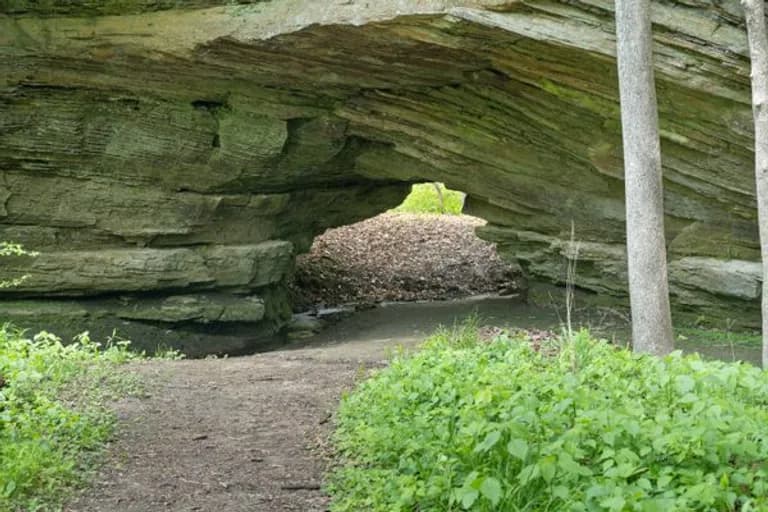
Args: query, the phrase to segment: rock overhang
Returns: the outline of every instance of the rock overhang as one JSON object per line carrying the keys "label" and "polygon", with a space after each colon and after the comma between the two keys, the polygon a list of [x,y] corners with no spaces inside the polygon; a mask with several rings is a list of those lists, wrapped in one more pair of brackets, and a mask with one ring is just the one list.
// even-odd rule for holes
{"label": "rock overhang", "polygon": [[[87,16],[43,17],[33,10],[0,17],[0,68],[6,78],[0,93],[0,238],[20,241],[44,254],[36,264],[5,267],[4,273],[35,273],[42,267],[63,284],[60,291],[27,285],[4,294],[34,302],[56,295],[81,296],[75,275],[111,280],[100,294],[149,294],[170,312],[167,319],[125,318],[106,296],[102,312],[91,298],[86,316],[163,328],[182,324],[173,297],[201,294],[201,312],[228,301],[218,296],[265,297],[263,322],[277,329],[288,315],[287,299],[281,290],[295,251],[307,250],[313,236],[331,226],[352,222],[397,204],[411,181],[442,181],[469,194],[466,210],[490,221],[479,235],[497,243],[502,254],[520,261],[532,281],[563,282],[571,224],[584,248],[577,285],[598,295],[623,300],[625,294],[623,186],[611,1],[422,1],[325,3],[290,0],[209,7],[216,2],[195,2],[196,9],[132,13],[86,12]],[[736,315],[748,324],[757,320],[754,261],[759,258],[751,158],[752,139],[747,50],[737,2],[655,4],[656,58],[672,290],[677,307],[717,318]],[[255,287],[241,284],[262,259],[253,252],[232,264],[233,281],[159,279],[152,287],[128,286],[133,271],[143,275],[179,257],[274,243],[291,245],[272,278]],[[109,254],[146,255],[121,275],[88,270],[99,261],[115,261]],[[205,259],[198,266],[171,265],[182,276],[204,275]],[[55,262],[87,262],[73,273],[56,268]]]}

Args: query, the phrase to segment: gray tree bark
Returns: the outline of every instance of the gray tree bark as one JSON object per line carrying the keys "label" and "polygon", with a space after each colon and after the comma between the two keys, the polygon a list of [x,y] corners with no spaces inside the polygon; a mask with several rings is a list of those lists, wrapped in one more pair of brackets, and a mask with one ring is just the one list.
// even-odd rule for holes
{"label": "gray tree bark", "polygon": [[627,247],[630,301],[632,317],[633,349],[637,352],[663,355],[673,351],[673,340],[668,285],[664,224],[663,193],[657,107],[652,56],[652,38],[650,14],[650,0],[616,0],[617,52],[620,92],[625,178]]}
{"label": "gray tree bark", "polygon": [[445,202],[443,193],[441,187],[440,183],[436,182],[432,182],[438,196],[440,208],[440,213],[445,215],[446,211]]}
{"label": "gray tree bark", "polygon": [[768,368],[768,173],[768,34],[766,30],[764,0],[741,0],[745,13],[751,63],[751,75],[752,97],[755,132],[754,136],[755,170],[758,212],[758,219],[763,269],[762,314],[762,336],[763,340],[762,357],[763,368]]}

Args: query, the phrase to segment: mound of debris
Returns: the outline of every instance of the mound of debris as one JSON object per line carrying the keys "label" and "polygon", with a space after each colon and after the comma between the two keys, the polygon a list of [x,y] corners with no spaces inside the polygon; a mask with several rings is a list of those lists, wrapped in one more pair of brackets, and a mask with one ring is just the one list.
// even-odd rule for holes
{"label": "mound of debris", "polygon": [[365,306],[387,301],[443,300],[482,294],[512,295],[522,287],[522,278],[519,267],[501,260],[492,245],[478,238],[474,232],[476,227],[483,224],[483,220],[467,216],[386,213],[356,224],[329,230],[315,240],[310,252],[298,258],[293,287],[295,309],[301,311],[313,308],[353,304]]}

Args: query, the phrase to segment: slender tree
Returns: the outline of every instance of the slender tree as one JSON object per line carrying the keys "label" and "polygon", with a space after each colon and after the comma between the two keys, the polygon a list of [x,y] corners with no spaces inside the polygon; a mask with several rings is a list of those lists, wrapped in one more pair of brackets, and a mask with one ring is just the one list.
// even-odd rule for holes
{"label": "slender tree", "polygon": [[751,64],[752,103],[755,129],[754,141],[756,189],[759,231],[763,269],[762,314],[762,336],[763,340],[762,357],[763,368],[768,368],[768,35],[766,28],[764,0],[741,0],[745,13]]}
{"label": "slender tree", "polygon": [[650,0],[616,0],[617,51],[625,175],[627,247],[633,344],[634,351],[662,355],[672,352],[673,342],[669,299],[664,226],[663,192],[657,106],[652,57],[652,38],[650,12]]}
{"label": "slender tree", "polygon": [[438,196],[440,208],[440,213],[445,215],[446,211],[445,202],[444,196],[442,190],[441,184],[437,182],[433,182],[433,185]]}

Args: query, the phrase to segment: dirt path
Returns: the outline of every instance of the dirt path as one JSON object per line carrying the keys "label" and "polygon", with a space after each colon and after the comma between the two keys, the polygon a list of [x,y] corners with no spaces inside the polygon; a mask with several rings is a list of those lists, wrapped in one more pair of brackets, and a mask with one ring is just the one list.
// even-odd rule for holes
{"label": "dirt path", "polygon": [[119,430],[107,463],[98,475],[92,488],[64,510],[71,512],[149,512],[158,511],[247,512],[326,511],[327,499],[320,489],[327,461],[324,448],[331,426],[329,420],[343,389],[352,385],[362,366],[381,366],[378,355],[345,360],[343,350],[305,349],[270,353],[234,359],[149,362],[134,367],[146,380],[148,397],[118,402]]}

